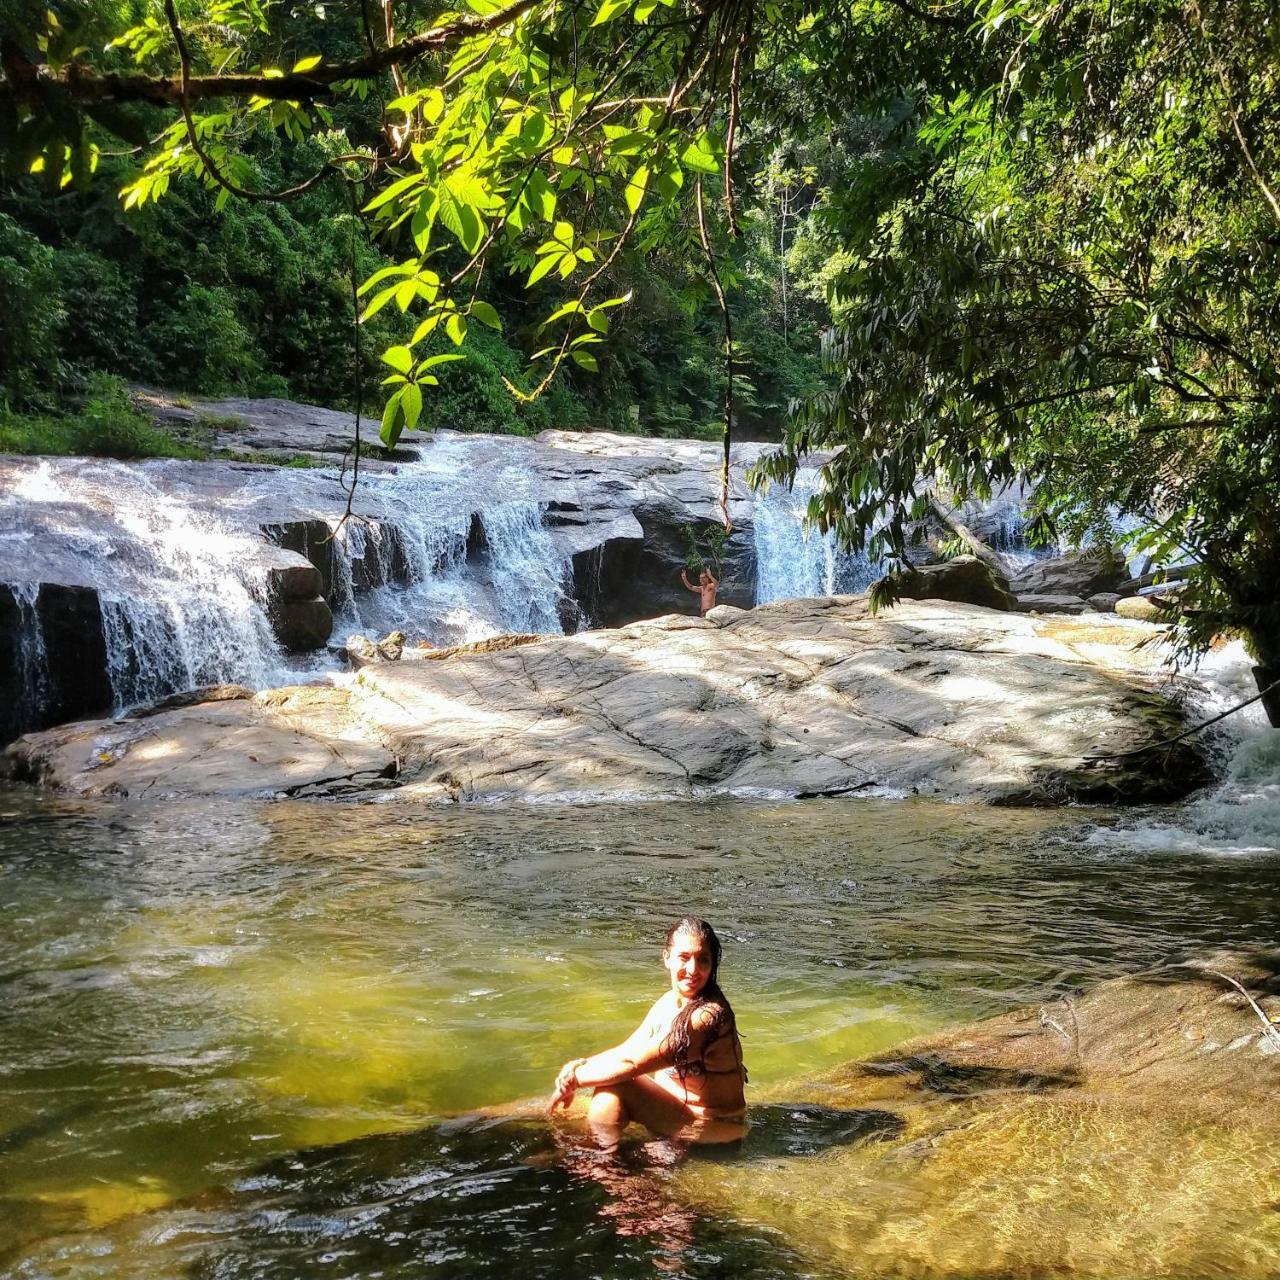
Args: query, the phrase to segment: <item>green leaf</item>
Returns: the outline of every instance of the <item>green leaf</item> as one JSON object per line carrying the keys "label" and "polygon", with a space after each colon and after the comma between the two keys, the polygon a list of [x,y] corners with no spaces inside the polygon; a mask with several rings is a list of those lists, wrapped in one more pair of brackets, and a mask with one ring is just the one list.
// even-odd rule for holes
{"label": "green leaf", "polygon": [[390,348],[382,354],[381,361],[402,374],[407,375],[413,364],[413,356],[408,346],[398,345]]}
{"label": "green leaf", "polygon": [[292,71],[293,74],[301,74],[314,69],[320,65],[322,61],[322,55],[316,54],[304,58],[294,64]]}
{"label": "green leaf", "polygon": [[383,413],[380,432],[380,438],[385,447],[393,449],[400,437],[404,419],[404,413],[401,401],[403,388],[391,396],[388,400]]}
{"label": "green leaf", "polygon": [[416,344],[435,330],[444,316],[444,311],[435,311],[424,319],[415,330],[411,340],[411,344]]}
{"label": "green leaf", "polygon": [[625,198],[627,209],[633,215],[637,213],[643,201],[646,191],[650,176],[650,170],[648,166],[643,165],[637,168],[628,182],[625,193]]}
{"label": "green leaf", "polygon": [[423,399],[421,388],[411,383],[405,386],[401,392],[402,406],[406,429],[413,430],[416,426],[422,414]]}
{"label": "green leaf", "polygon": [[552,324],[566,316],[583,312],[585,309],[579,300],[574,299],[563,304],[547,317],[539,326],[539,331],[548,327]]}
{"label": "green leaf", "polygon": [[445,323],[446,332],[455,345],[461,345],[465,340],[468,326],[466,317],[459,313],[455,312],[450,314]]}
{"label": "green leaf", "polygon": [[598,362],[595,356],[588,352],[577,350],[570,351],[571,358],[581,367],[591,372],[598,372]]}
{"label": "green leaf", "polygon": [[682,152],[681,160],[684,167],[705,174],[717,174],[720,168],[715,149],[708,135],[703,133]]}
{"label": "green leaf", "polygon": [[423,184],[426,180],[426,176],[419,172],[408,175],[394,182],[371,200],[364,207],[364,212],[371,212],[396,199],[405,192],[415,187]]}
{"label": "green leaf", "polygon": [[603,0],[601,5],[591,25],[596,26],[605,24],[627,10],[630,4],[630,0]]}
{"label": "green leaf", "polygon": [[501,320],[495,308],[486,301],[476,301],[471,304],[469,315],[490,328],[500,332],[502,328]]}
{"label": "green leaf", "polygon": [[533,268],[526,282],[527,287],[536,283],[549,273],[565,257],[573,258],[571,254],[567,255],[562,252],[557,253],[550,253],[543,257]]}
{"label": "green leaf", "polygon": [[428,356],[417,365],[417,374],[422,375],[432,368],[447,363],[465,360],[467,356],[463,353],[453,352],[447,352]]}

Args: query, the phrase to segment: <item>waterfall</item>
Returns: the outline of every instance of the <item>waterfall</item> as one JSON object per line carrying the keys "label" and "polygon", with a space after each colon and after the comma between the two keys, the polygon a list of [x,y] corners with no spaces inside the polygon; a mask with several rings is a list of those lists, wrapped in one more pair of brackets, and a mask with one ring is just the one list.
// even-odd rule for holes
{"label": "waterfall", "polygon": [[403,478],[393,491],[374,480],[371,497],[385,503],[399,489],[402,497],[414,495],[413,505],[396,503],[393,524],[385,520],[349,521],[335,537],[335,634],[385,634],[396,629],[437,646],[470,642],[509,632],[563,633],[559,610],[571,600],[571,562],[557,547],[544,526],[545,502],[512,501],[470,512],[439,511],[423,500],[434,492],[429,484],[411,488]]}
{"label": "waterfall", "polygon": [[[1090,843],[1103,850],[1121,848],[1143,852],[1227,856],[1275,855],[1280,852],[1280,728],[1271,727],[1260,703],[1254,703],[1226,719],[1207,740],[1215,750],[1223,773],[1222,780],[1177,808],[1134,813],[1112,826],[1097,826],[1090,835]],[[1189,721],[1205,720],[1257,694],[1251,661],[1239,639],[1205,653],[1189,682],[1186,712]]]}
{"label": "waterfall", "polygon": [[[206,512],[171,480],[166,468],[74,460],[56,468],[45,460],[19,479],[0,505],[0,527],[21,521],[31,535],[28,557],[13,557],[0,572],[18,604],[22,625],[21,651],[36,680],[48,684],[47,660],[34,611],[39,581],[68,582],[97,592],[115,712],[199,684],[235,681],[266,686],[283,664],[266,611],[266,579],[255,538],[210,511]],[[34,695],[43,703],[44,689]]]}
{"label": "waterfall", "polygon": [[819,489],[818,471],[805,468],[798,470],[791,488],[775,483],[756,501],[752,515],[757,566],[755,600],[757,604],[786,599],[864,592],[883,572],[882,566],[862,553],[843,552],[838,548],[834,531],[823,534],[805,524],[809,500]]}
{"label": "waterfall", "polygon": [[[179,462],[132,464],[82,459],[14,463],[17,479],[0,498],[0,579],[14,601],[16,721],[25,727],[42,722],[40,709],[55,702],[38,601],[41,582],[87,589],[95,594],[114,713],[207,683],[238,683],[261,689],[297,680],[299,661],[282,652],[271,623],[271,561],[263,526],[296,523],[327,525],[334,537],[324,554],[331,568],[336,639],[355,631],[382,635],[394,629],[438,645],[472,641],[507,632],[559,632],[572,600],[572,562],[544,526],[548,502],[524,456],[517,453],[490,470],[465,443],[442,439],[423,461],[362,473],[355,517],[338,526],[345,495],[333,469],[290,470]],[[323,655],[302,660],[312,670],[334,660]]]}
{"label": "waterfall", "polygon": [[17,613],[16,642],[16,683],[17,703],[13,718],[17,727],[21,728],[37,722],[39,711],[48,699],[49,673],[43,627],[38,610],[39,584],[23,583],[8,585]]}

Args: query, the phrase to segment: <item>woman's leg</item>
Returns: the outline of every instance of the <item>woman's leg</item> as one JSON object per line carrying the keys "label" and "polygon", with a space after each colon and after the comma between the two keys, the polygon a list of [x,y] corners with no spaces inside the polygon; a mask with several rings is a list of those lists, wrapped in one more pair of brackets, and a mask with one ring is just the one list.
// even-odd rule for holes
{"label": "woman's leg", "polygon": [[597,1139],[605,1146],[615,1146],[627,1124],[634,1121],[662,1136],[671,1137],[690,1127],[698,1118],[681,1100],[646,1076],[595,1089],[588,1111],[588,1122]]}

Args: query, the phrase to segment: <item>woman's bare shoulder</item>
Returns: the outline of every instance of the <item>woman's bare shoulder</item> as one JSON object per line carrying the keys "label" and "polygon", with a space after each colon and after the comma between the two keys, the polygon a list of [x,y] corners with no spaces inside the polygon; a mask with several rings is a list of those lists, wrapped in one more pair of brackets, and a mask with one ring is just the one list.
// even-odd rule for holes
{"label": "woman's bare shoulder", "polygon": [[690,1019],[690,1025],[692,1029],[699,1032],[718,1031],[732,1023],[732,1016],[727,1006],[717,1001],[709,1001],[700,1005],[693,1013]]}

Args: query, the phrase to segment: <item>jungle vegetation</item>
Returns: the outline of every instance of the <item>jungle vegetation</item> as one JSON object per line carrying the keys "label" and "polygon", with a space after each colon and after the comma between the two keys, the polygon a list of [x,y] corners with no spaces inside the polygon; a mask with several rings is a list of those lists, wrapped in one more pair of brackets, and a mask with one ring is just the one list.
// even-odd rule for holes
{"label": "jungle vegetation", "polygon": [[[613,426],[639,404],[643,429],[743,431],[801,400],[762,479],[786,482],[806,451],[839,447],[811,515],[849,540],[901,555],[925,476],[963,497],[1027,476],[1043,532],[1112,538],[1118,520],[1141,522],[1138,547],[1199,566],[1182,598],[1180,644],[1194,652],[1225,626],[1245,632],[1272,679],[1280,663],[1280,535],[1275,467],[1280,456],[1280,25],[1269,0],[469,0],[465,9],[393,0],[65,0],[52,6],[12,0],[0,31],[5,254],[23,300],[1,319],[7,392],[31,396],[58,363],[142,373],[182,339],[217,345],[201,377],[342,400],[344,255],[356,258],[364,337],[383,365],[382,437],[447,419],[462,368],[483,425],[575,420]],[[139,316],[135,350],[117,352],[116,305]],[[117,247],[118,237],[140,237],[154,266]],[[115,295],[93,330],[93,306]]]}

